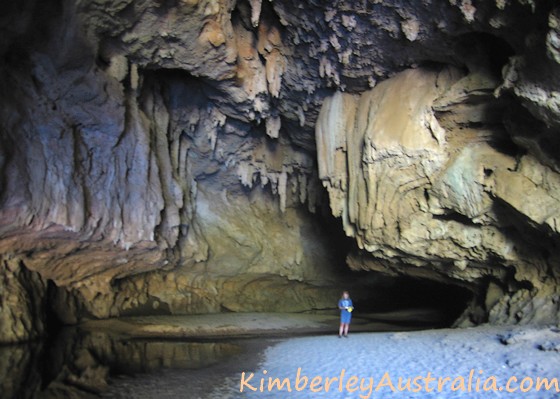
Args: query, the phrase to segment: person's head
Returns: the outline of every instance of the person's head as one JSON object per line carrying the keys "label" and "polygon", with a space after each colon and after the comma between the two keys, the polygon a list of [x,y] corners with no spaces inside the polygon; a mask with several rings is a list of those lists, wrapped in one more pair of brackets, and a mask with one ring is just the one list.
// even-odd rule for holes
{"label": "person's head", "polygon": [[342,294],[342,298],[347,299],[349,298],[349,292],[347,291],[343,291]]}

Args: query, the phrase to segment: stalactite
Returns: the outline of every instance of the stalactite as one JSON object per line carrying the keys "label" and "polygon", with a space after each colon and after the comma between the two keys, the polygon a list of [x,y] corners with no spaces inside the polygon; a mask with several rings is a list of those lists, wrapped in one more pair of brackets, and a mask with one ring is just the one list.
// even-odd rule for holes
{"label": "stalactite", "polygon": [[259,24],[261,14],[262,4],[262,0],[250,0],[251,8],[251,22],[253,26],[253,27],[257,27]]}

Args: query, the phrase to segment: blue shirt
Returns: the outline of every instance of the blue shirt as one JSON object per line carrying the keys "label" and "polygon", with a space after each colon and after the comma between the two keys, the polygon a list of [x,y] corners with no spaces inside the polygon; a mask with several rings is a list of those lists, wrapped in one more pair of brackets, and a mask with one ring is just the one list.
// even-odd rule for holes
{"label": "blue shirt", "polygon": [[354,306],[353,305],[351,299],[340,299],[338,303],[338,306],[343,308],[342,310],[341,308],[340,319],[341,323],[348,324],[351,322],[352,313],[345,308],[350,307]]}
{"label": "blue shirt", "polygon": [[[338,303],[339,308],[342,307],[342,308],[353,307],[353,305],[352,300],[348,298],[349,299],[340,299]],[[342,312],[346,312],[350,313],[345,309],[341,309]]]}

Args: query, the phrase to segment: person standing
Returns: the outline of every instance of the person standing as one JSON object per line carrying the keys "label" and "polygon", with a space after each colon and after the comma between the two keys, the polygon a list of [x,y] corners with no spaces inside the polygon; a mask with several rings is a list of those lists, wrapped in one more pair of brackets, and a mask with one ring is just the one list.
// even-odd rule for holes
{"label": "person standing", "polygon": [[350,325],[353,308],[353,304],[348,291],[343,291],[342,296],[338,302],[338,307],[341,311],[341,315],[339,333],[339,339],[343,336],[347,338],[348,336],[349,325]]}

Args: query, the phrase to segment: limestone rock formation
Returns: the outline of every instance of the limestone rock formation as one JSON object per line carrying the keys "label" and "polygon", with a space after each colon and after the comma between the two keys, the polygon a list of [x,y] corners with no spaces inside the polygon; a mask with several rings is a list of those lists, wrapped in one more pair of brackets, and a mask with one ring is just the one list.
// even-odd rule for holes
{"label": "limestone rock formation", "polygon": [[[194,260],[191,252],[186,253],[179,266],[165,272],[156,271],[113,280],[111,286],[103,292],[97,291],[95,296],[87,296],[88,292],[83,289],[74,289],[71,293],[61,290],[56,297],[55,308],[60,316],[68,323],[77,322],[76,317],[81,315],[103,317],[133,314],[186,314],[213,313],[223,311],[296,311],[331,308],[333,299],[340,293],[332,284],[338,275],[331,266],[337,255],[327,245],[329,240],[306,211],[289,208],[282,214],[277,201],[272,202],[276,206],[271,210],[270,196],[259,197],[260,190],[253,194],[250,202],[243,198],[228,194],[226,190],[219,192],[206,191],[204,187],[199,186],[196,207],[196,217],[190,226],[196,233],[189,244],[181,248],[185,251],[200,248],[194,255],[201,257]],[[68,303],[75,303],[78,298],[77,308],[68,309]]]}
{"label": "limestone rock formation", "polygon": [[31,272],[17,259],[2,259],[0,273],[0,344],[39,338],[45,331],[45,322],[47,286],[45,282],[38,273]]}
{"label": "limestone rock formation", "polygon": [[[467,0],[395,1],[128,0],[58,1],[25,0],[5,5],[0,20],[0,248],[4,293],[0,296],[3,342],[32,338],[41,332],[40,321],[31,324],[38,305],[53,309],[65,321],[143,312],[177,313],[260,310],[302,310],[327,306],[339,279],[348,247],[330,213],[342,220],[343,232],[357,243],[347,260],[352,269],[411,275],[466,287],[476,294],[464,320],[503,322],[558,321],[558,138],[560,125],[559,80],[559,7],[552,1],[500,0],[475,3]],[[4,304],[17,297],[19,320]]]}
{"label": "limestone rock formation", "polygon": [[[343,219],[346,233],[356,238],[359,248],[375,257],[364,262],[357,253],[352,255],[351,267],[393,273],[404,273],[443,280],[451,278],[466,282],[495,281],[506,284],[500,297],[487,304],[491,321],[546,321],[558,313],[557,274],[554,255],[547,252],[548,240],[538,243],[530,235],[557,235],[557,219],[560,211],[558,175],[529,154],[514,153],[507,147],[502,126],[494,120],[498,100],[492,94],[491,80],[475,73],[461,78],[459,71],[447,68],[435,71],[420,68],[401,72],[360,96],[338,93],[325,101],[317,127],[320,176],[329,190],[333,213]],[[535,312],[532,308],[536,302],[543,311]]]}

